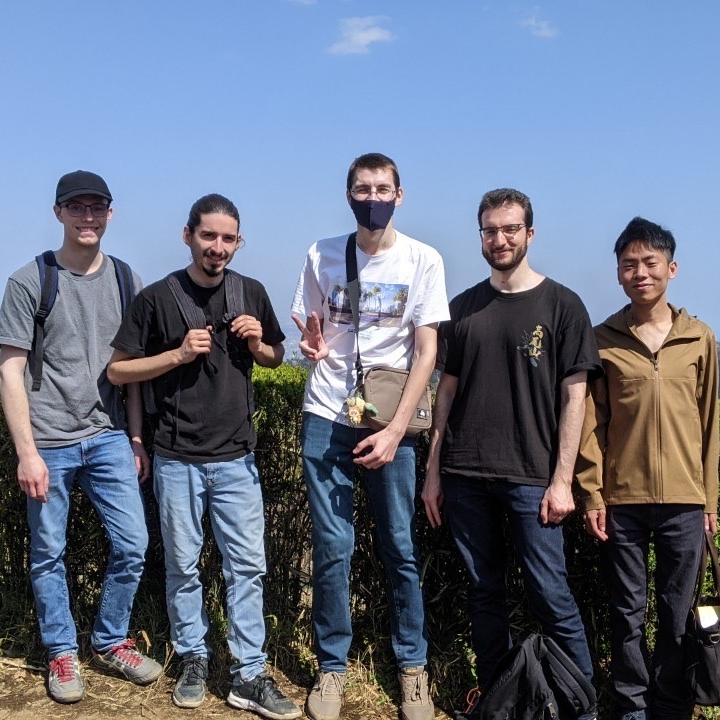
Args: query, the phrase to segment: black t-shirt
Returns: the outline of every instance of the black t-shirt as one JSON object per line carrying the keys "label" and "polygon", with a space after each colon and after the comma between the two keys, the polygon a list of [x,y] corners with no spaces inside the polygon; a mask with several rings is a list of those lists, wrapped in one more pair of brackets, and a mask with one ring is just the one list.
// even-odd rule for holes
{"label": "black t-shirt", "polygon": [[536,288],[516,293],[499,293],[486,280],[460,294],[450,302],[451,321],[441,324],[438,368],[458,379],[458,387],[450,413],[441,453],[441,472],[490,479],[503,479],[529,485],[547,486],[555,466],[560,405],[560,381],[580,371],[599,371],[601,366],[595,339],[586,309],[577,294],[546,277]]}
{"label": "black t-shirt", "polygon": [[[153,447],[162,455],[191,462],[210,462],[232,460],[251,452],[255,446],[256,438],[252,422],[253,406],[251,376],[253,359],[246,342],[230,334],[221,319],[226,311],[224,281],[215,288],[203,288],[193,283],[197,298],[208,324],[217,327],[210,355],[200,355],[192,362],[174,369],[149,382],[157,427]],[[167,282],[163,279],[142,290],[131,305],[111,346],[135,357],[150,357],[180,346],[188,330]],[[244,313],[260,320],[263,330],[262,342],[271,346],[280,343],[285,339],[263,285],[254,279],[243,276]]]}

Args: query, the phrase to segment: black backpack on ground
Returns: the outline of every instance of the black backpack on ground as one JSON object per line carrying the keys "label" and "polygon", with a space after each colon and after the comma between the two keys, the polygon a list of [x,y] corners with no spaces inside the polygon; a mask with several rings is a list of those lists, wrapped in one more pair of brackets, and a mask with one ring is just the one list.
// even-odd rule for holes
{"label": "black backpack on ground", "polygon": [[[40,303],[34,317],[34,332],[30,360],[30,371],[32,379],[32,391],[37,391],[41,388],[42,371],[44,352],[44,324],[54,305],[58,290],[58,278],[59,272],[57,262],[53,251],[46,251],[42,254],[35,257],[38,269],[41,291]],[[113,263],[115,271],[121,302],[121,313],[124,314],[134,298],[135,290],[131,268],[126,263],[112,256],[107,255],[108,259]]]}
{"label": "black backpack on ground", "polygon": [[509,650],[498,663],[485,688],[466,713],[456,717],[468,720],[548,720],[556,718],[560,720],[573,719],[586,712],[598,701],[592,685],[572,661],[551,638],[537,634],[532,634]]}

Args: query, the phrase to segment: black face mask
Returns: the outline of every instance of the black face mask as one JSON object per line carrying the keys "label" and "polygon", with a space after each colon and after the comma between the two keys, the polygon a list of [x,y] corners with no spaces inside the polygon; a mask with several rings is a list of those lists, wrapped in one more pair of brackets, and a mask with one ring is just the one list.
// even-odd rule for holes
{"label": "black face mask", "polygon": [[390,221],[393,215],[395,207],[395,199],[389,201],[369,200],[359,201],[350,196],[350,206],[355,216],[357,223],[361,226],[372,231],[386,228]]}

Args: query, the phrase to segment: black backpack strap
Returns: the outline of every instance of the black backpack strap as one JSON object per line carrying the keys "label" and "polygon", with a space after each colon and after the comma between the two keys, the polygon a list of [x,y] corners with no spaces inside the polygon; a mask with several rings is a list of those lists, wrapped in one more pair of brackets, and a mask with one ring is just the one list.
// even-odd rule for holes
{"label": "black backpack strap", "polygon": [[244,296],[243,277],[238,273],[228,269],[225,272],[225,308],[227,315],[234,319],[234,318],[245,314],[245,303]]}
{"label": "black backpack strap", "polygon": [[46,251],[35,258],[39,274],[41,293],[40,303],[34,317],[34,331],[30,359],[30,368],[32,379],[32,391],[38,391],[41,385],[44,349],[44,325],[47,318],[54,305],[58,289],[58,268],[53,251]]}
{"label": "black backpack strap", "polygon": [[562,704],[564,700],[567,708],[579,715],[588,711],[597,701],[596,692],[592,684],[577,666],[551,637],[541,637],[540,658],[549,683],[556,697]]}
{"label": "black backpack strap", "polygon": [[197,298],[186,270],[179,270],[168,275],[165,279],[177,304],[182,317],[188,329],[204,329],[207,325],[205,317]]}
{"label": "black backpack strap", "polygon": [[124,315],[135,296],[135,287],[134,285],[132,271],[129,265],[123,261],[113,256],[108,255],[114,266],[121,302],[121,314]]}

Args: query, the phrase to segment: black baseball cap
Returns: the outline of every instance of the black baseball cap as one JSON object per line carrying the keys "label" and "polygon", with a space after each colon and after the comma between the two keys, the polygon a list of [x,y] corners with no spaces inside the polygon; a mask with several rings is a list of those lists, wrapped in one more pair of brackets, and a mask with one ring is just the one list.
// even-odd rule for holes
{"label": "black baseball cap", "polygon": [[96,174],[88,171],[79,170],[63,175],[60,179],[57,186],[56,195],[56,204],[58,205],[75,197],[83,195],[95,195],[107,199],[109,203],[113,200],[108,187],[103,178]]}

